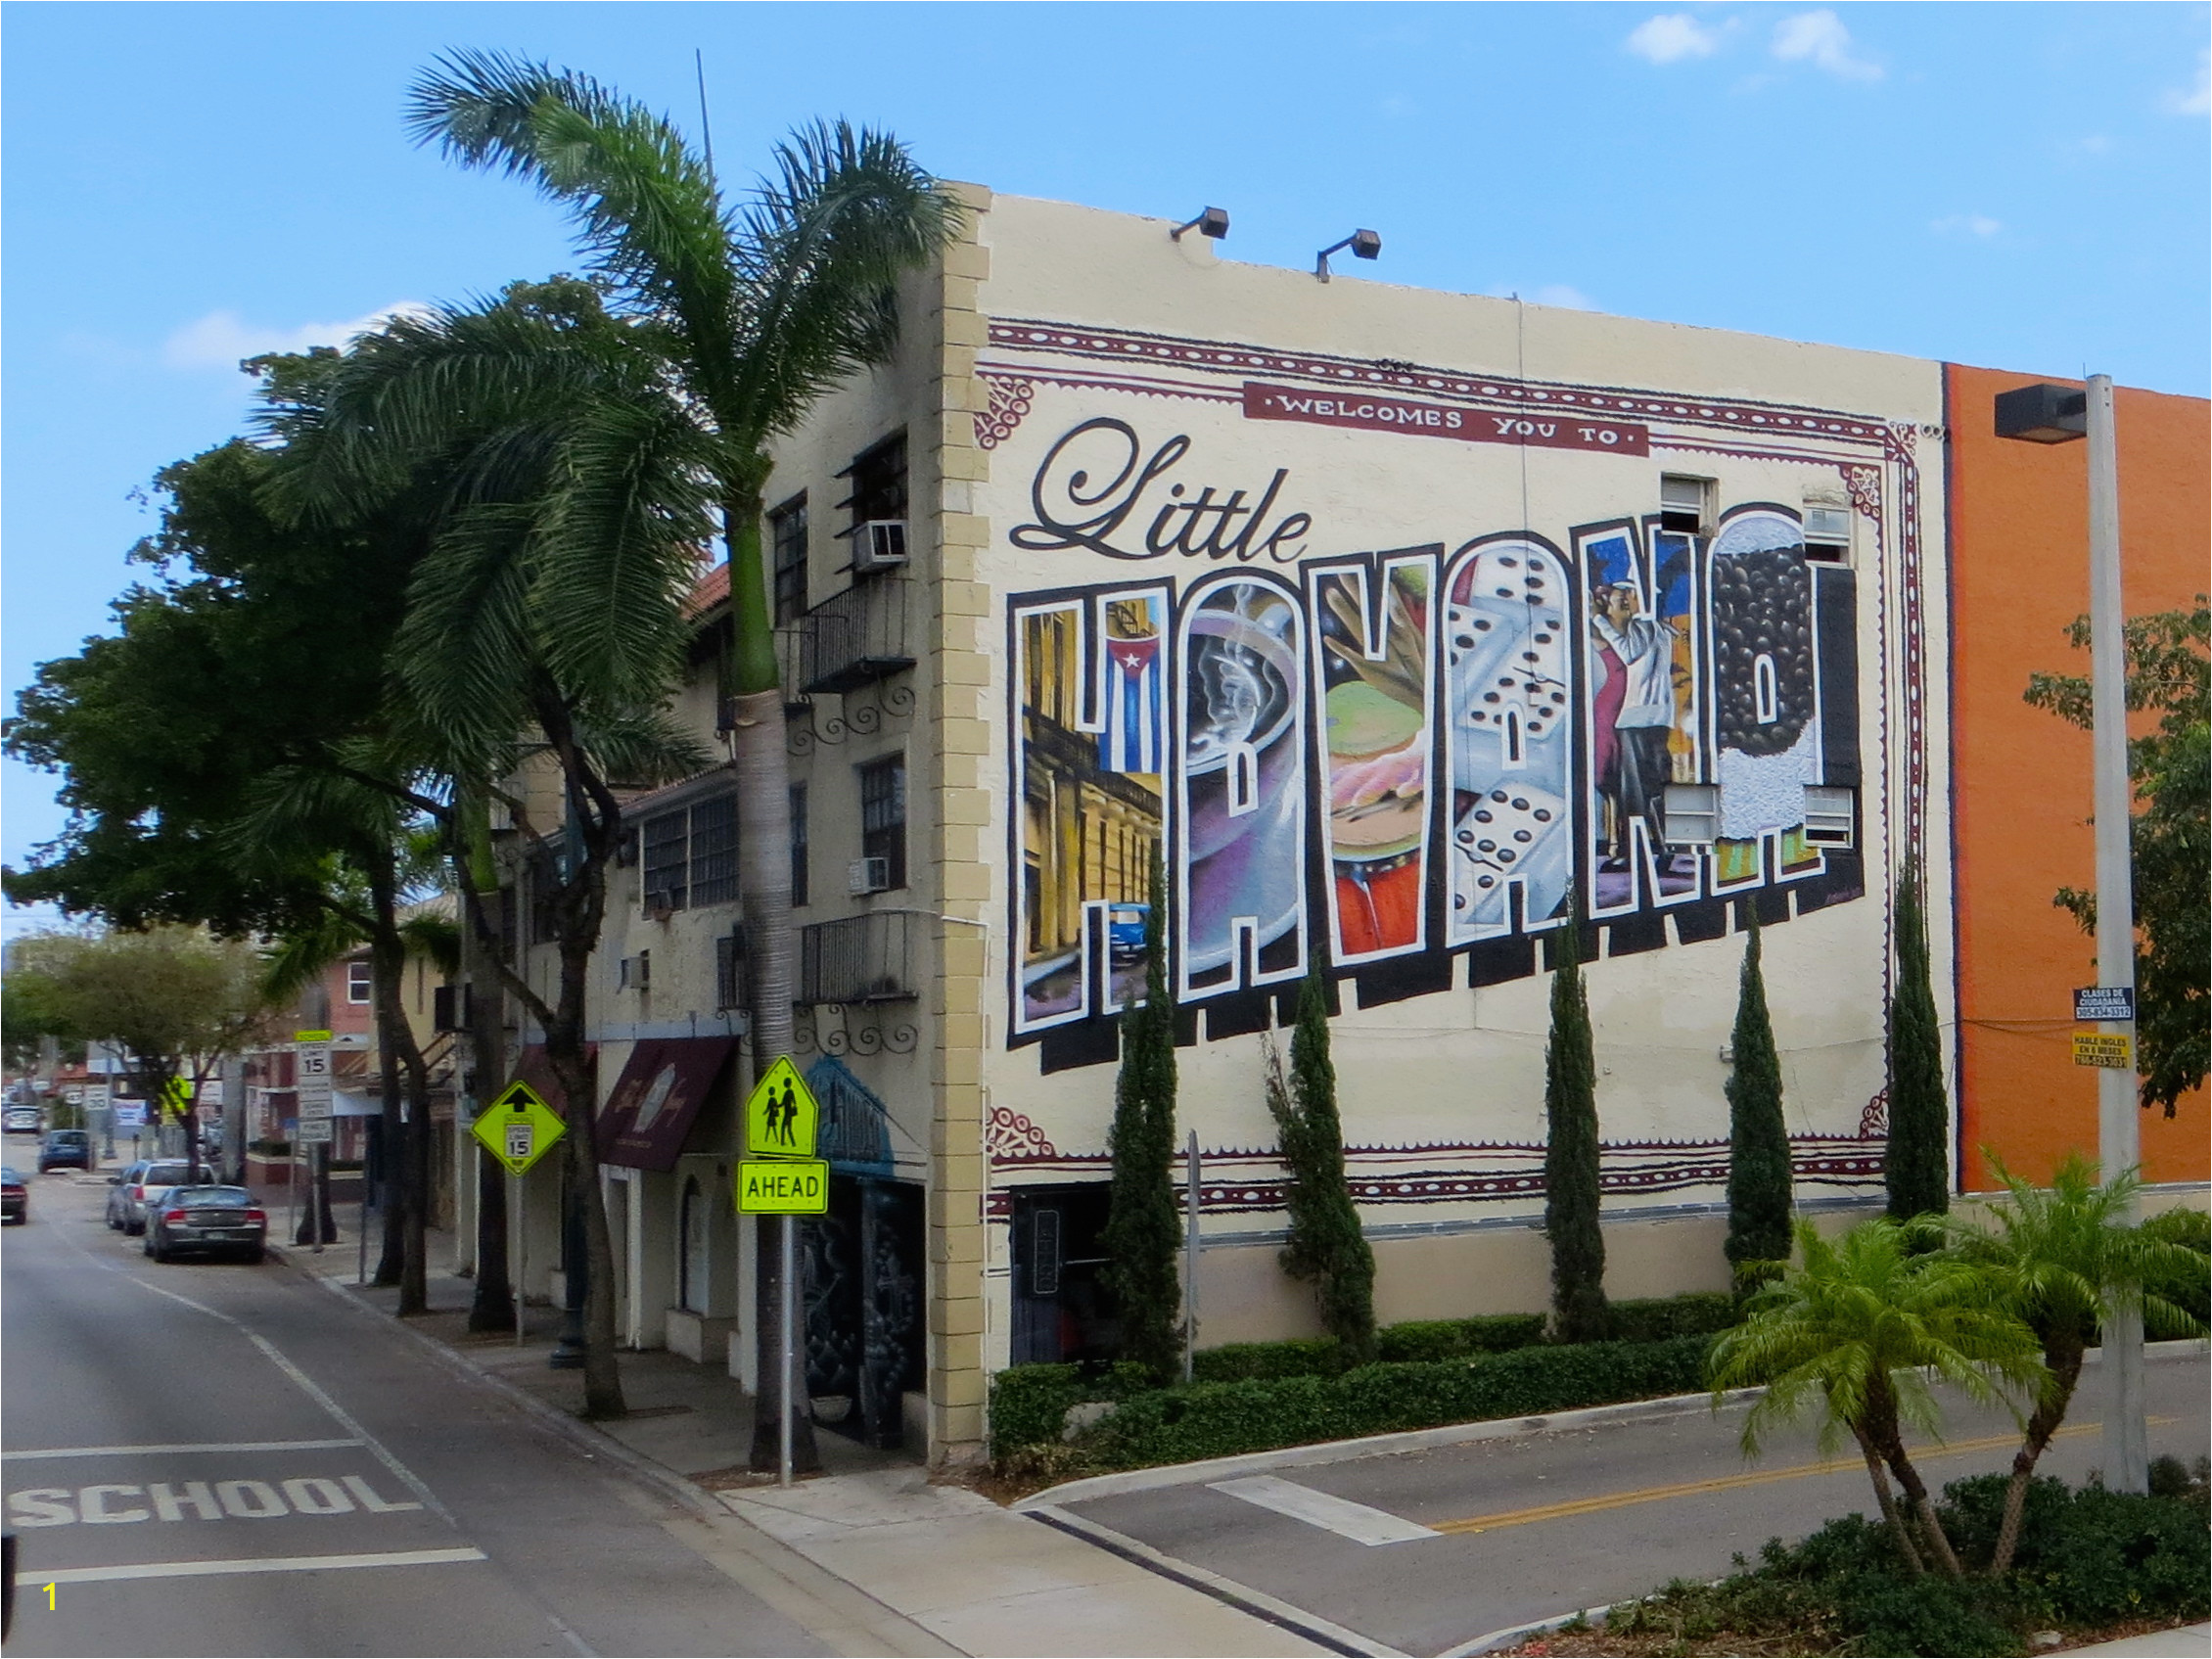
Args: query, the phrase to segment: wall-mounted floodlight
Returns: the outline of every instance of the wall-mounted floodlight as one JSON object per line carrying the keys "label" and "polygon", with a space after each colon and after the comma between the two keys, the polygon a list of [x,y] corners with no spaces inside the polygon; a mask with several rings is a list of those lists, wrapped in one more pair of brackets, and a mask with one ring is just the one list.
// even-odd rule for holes
{"label": "wall-mounted floodlight", "polygon": [[1229,216],[1227,210],[1215,207],[1206,207],[1197,217],[1171,230],[1171,239],[1177,241],[1188,231],[1196,229],[1206,238],[1218,240],[1225,238],[1229,229]]}
{"label": "wall-mounted floodlight", "polygon": [[1997,437],[2050,444],[2062,443],[2086,437],[2088,429],[2086,392],[2082,390],[2039,382],[1995,396],[1995,433]]}
{"label": "wall-mounted floodlight", "polygon": [[1332,280],[1328,260],[1330,254],[1349,248],[1357,258],[1371,260],[1379,255],[1381,245],[1379,234],[1369,229],[1358,229],[1350,236],[1320,251],[1316,257],[1315,276],[1318,281],[1325,283]]}

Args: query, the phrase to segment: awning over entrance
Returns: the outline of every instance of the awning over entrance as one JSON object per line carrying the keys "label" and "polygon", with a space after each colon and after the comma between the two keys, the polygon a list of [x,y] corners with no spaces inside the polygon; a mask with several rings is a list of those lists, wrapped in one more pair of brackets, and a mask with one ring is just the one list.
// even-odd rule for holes
{"label": "awning over entrance", "polygon": [[635,1045],[598,1120],[597,1138],[603,1163],[655,1172],[672,1171],[695,1118],[737,1043],[733,1037],[642,1040]]}

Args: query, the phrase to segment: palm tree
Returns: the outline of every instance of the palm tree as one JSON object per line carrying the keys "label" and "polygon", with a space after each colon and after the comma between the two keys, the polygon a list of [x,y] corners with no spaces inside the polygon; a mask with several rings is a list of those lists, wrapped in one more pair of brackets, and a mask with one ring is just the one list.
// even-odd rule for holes
{"label": "palm tree", "polygon": [[1941,1572],[1959,1578],[1960,1567],[1902,1437],[1905,1426],[1936,1435],[1941,1415],[1925,1370],[1981,1404],[2000,1399],[1999,1382],[2032,1389],[2043,1381],[2034,1335],[2005,1304],[1990,1274],[1953,1255],[1914,1251],[1907,1229],[1881,1218],[1861,1223],[1831,1243],[1805,1221],[1794,1223],[1800,1263],[1751,1300],[1746,1319],[1721,1336],[1711,1359],[1716,1409],[1728,1389],[1765,1384],[1741,1431],[1745,1455],[1756,1455],[1770,1426],[1796,1419],[1810,1406],[1820,1410],[1820,1447],[1830,1452],[1847,1430],[1862,1450],[1880,1508],[1909,1570],[1917,1575],[1924,1565],[1886,1477],[1893,1474]]}
{"label": "palm tree", "polygon": [[2010,1197],[1990,1207],[1987,1222],[1959,1217],[1944,1217],[1941,1229],[1959,1256],[1995,1277],[2012,1310],[2039,1337],[2047,1373],[2016,1453],[1990,1571],[1994,1577],[2008,1571],[2016,1549],[2027,1490],[2037,1462],[2064,1420],[2089,1346],[2099,1326],[2130,1308],[2141,1312],[2144,1324],[2157,1336],[2199,1336],[2205,1327],[2188,1310],[2144,1287],[2166,1274],[2205,1276],[2205,1257],[2184,1246],[2164,1241],[2126,1221],[2143,1183],[2131,1170],[2099,1185],[2093,1163],[2076,1151],[2060,1162],[2047,1190],[2013,1175],[1988,1153]]}
{"label": "palm tree", "polygon": [[[408,120],[419,141],[438,144],[460,164],[520,175],[570,211],[595,275],[629,312],[647,321],[689,417],[699,471],[693,494],[717,511],[728,562],[734,641],[729,677],[755,1065],[791,1051],[794,970],[790,915],[789,801],[781,683],[760,546],[771,439],[798,427],[820,396],[857,372],[887,361],[896,344],[895,282],[929,263],[954,233],[956,206],[892,136],[840,122],[806,125],[775,150],[775,173],[745,207],[726,207],[711,167],[668,121],[585,76],[495,53],[449,53],[412,88]],[[760,1252],[762,1378],[775,1374],[766,1350],[780,1295],[773,1277],[779,1251]],[[769,1455],[783,1405],[758,1413],[755,1463]],[[607,460],[620,455],[623,434],[608,433]],[[593,620],[609,622],[602,597]]]}
{"label": "palm tree", "polygon": [[[542,1030],[545,1058],[579,1128],[561,1141],[568,1189],[584,1235],[584,1412],[595,1418],[624,1414],[616,1352],[614,1259],[592,1135],[583,1129],[595,1097],[585,1028],[587,975],[605,916],[606,871],[624,833],[621,788],[691,774],[707,763],[704,751],[673,724],[668,705],[682,676],[691,629],[683,610],[706,524],[684,503],[701,462],[696,427],[642,336],[650,326],[610,317],[589,283],[513,284],[495,303],[402,318],[360,340],[306,387],[270,398],[262,424],[286,444],[275,485],[286,508],[303,517],[395,519],[418,526],[423,543],[390,655],[394,688],[384,739],[407,766],[336,763],[334,775],[389,793],[440,825],[447,854],[473,873],[458,889],[483,962]],[[497,799],[523,844],[534,913],[544,916],[559,966],[550,996],[509,962],[477,870],[481,852],[461,805]],[[555,784],[560,806],[542,822],[506,781],[531,777]]]}

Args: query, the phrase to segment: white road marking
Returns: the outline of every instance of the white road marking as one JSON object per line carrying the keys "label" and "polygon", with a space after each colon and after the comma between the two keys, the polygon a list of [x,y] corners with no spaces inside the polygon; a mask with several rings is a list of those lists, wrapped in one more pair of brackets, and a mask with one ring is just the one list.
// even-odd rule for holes
{"label": "white road marking", "polygon": [[40,1575],[41,1582],[71,1584],[146,1579],[439,1565],[486,1560],[484,1553],[473,1546],[410,1551],[228,1560],[198,1560],[48,1570]]}
{"label": "white road marking", "polygon": [[1440,1536],[1429,1528],[1366,1505],[1310,1489],[1273,1476],[1257,1476],[1208,1484],[1213,1490],[1325,1530],[1368,1546],[1421,1540]]}
{"label": "white road marking", "polygon": [[141,1456],[191,1453],[252,1453],[294,1451],[347,1449],[364,1445],[357,1438],[239,1443],[207,1443],[127,1446],[82,1447],[0,1452],[0,1461],[109,1456]]}

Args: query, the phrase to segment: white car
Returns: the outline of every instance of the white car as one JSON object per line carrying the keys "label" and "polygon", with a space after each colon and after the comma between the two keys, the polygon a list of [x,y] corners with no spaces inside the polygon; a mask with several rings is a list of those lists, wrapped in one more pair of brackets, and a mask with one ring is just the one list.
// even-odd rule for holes
{"label": "white car", "polygon": [[34,1104],[12,1103],[0,1110],[0,1130],[11,1133],[36,1133],[40,1128],[40,1109]]}
{"label": "white car", "polygon": [[216,1179],[213,1170],[206,1166],[195,1167],[180,1159],[151,1161],[136,1169],[136,1178],[122,1182],[120,1205],[123,1219],[122,1230],[133,1237],[145,1233],[149,1215],[161,1205],[171,1187],[189,1184],[210,1184]]}

